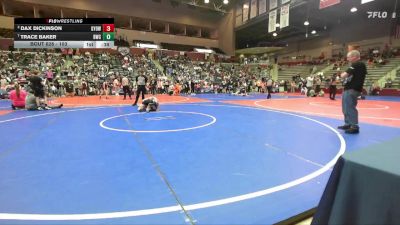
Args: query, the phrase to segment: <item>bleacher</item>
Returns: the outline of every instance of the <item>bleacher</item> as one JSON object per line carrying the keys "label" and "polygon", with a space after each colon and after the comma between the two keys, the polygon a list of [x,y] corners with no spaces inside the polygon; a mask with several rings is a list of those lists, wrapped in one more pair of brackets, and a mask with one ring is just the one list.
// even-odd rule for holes
{"label": "bleacher", "polygon": [[[306,77],[311,74],[310,73],[312,70],[314,66],[312,65],[294,65],[290,66],[285,65],[281,66],[280,65],[280,69],[278,72],[278,80],[292,80],[292,77],[299,74],[302,77]],[[324,65],[317,65],[317,72],[321,70],[326,66]]]}
{"label": "bleacher", "polygon": [[[382,65],[374,67],[369,67],[367,68],[368,72],[364,84],[364,86],[368,87],[372,85],[374,82],[378,81],[381,77],[385,75],[392,70],[397,66],[400,65],[400,58],[390,58],[388,63],[386,65]],[[395,81],[393,84],[394,85]]]}
{"label": "bleacher", "polygon": [[[367,67],[368,73],[366,77],[364,85],[367,89],[374,83],[384,76],[389,72],[396,67],[400,65],[400,58],[390,58],[388,63],[384,65],[375,66],[373,67],[369,66]],[[291,66],[283,65],[279,67],[282,69],[278,71],[278,80],[291,80],[293,75],[299,74],[303,77],[309,76],[310,70],[314,67],[310,65],[299,65]],[[400,71],[398,71],[397,76],[395,80],[393,80],[392,87],[396,88],[400,88]],[[324,73],[325,77],[330,77],[336,70],[329,70]],[[317,72],[321,71],[326,65],[318,65],[317,68]],[[341,68],[342,73],[347,67],[347,65]],[[341,85],[339,84],[338,88],[341,88]]]}
{"label": "bleacher", "polygon": [[392,85],[393,88],[400,89],[400,70],[398,70],[396,76],[397,77],[393,80]]}

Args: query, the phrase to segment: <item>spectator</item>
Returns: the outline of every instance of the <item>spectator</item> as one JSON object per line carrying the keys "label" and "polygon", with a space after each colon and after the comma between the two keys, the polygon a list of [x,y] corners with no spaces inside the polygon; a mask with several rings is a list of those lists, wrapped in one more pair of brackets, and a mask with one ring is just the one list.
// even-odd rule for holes
{"label": "spectator", "polygon": [[122,83],[124,95],[124,99],[123,97],[124,101],[126,98],[126,94],[128,94],[129,98],[132,99],[131,96],[131,91],[129,83],[129,80],[125,75],[122,79]]}
{"label": "spectator", "polygon": [[267,80],[266,84],[267,90],[268,96],[267,94],[267,99],[270,99],[271,98],[271,94],[273,86],[273,81],[271,77],[270,76]]}
{"label": "spectator", "polygon": [[307,91],[306,95],[309,96],[310,92],[311,91],[313,87],[314,79],[312,75],[311,75],[307,77],[306,80],[306,85]]}
{"label": "spectator", "polygon": [[14,90],[11,91],[9,95],[12,103],[11,102],[11,107],[13,110],[26,108],[25,107],[25,99],[27,95],[27,94],[25,90],[21,89],[20,85],[18,83],[14,85]]}
{"label": "spectator", "polygon": [[336,74],[334,74],[330,80],[329,91],[329,97],[331,100],[335,100],[336,93],[337,91],[337,83],[339,79],[339,76]]}
{"label": "spectator", "polygon": [[389,77],[386,79],[385,88],[391,88],[392,86],[392,79]]}

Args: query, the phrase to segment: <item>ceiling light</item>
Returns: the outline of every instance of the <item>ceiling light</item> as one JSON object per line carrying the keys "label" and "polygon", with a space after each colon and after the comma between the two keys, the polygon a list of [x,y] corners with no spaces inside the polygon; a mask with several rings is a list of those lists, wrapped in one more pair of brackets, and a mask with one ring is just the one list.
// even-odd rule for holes
{"label": "ceiling light", "polygon": [[249,5],[248,4],[244,4],[243,7],[244,9],[248,9],[249,7]]}
{"label": "ceiling light", "polygon": [[374,1],[375,0],[361,0],[361,4],[363,4]]}
{"label": "ceiling light", "polygon": [[353,7],[349,10],[353,13],[357,11],[357,8],[355,7]]}
{"label": "ceiling light", "polygon": [[279,27],[280,27],[280,24],[278,23],[274,26]]}
{"label": "ceiling light", "polygon": [[309,25],[309,21],[307,19],[304,23],[305,26],[308,26]]}
{"label": "ceiling light", "polygon": [[224,0],[223,2],[224,4],[228,4],[229,2],[229,0]]}
{"label": "ceiling light", "polygon": [[317,33],[316,30],[312,30],[311,34],[316,34]]}
{"label": "ceiling light", "polygon": [[209,0],[204,0],[204,3],[208,4],[209,2]]}
{"label": "ceiling light", "polygon": [[276,37],[277,35],[276,31],[275,33],[274,31],[273,36]]}

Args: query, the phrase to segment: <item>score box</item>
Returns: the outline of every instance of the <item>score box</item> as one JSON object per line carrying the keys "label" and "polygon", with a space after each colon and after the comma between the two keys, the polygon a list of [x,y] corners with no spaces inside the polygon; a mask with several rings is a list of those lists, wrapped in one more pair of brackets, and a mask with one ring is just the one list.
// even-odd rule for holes
{"label": "score box", "polygon": [[105,41],[114,41],[114,34],[115,36],[114,32],[103,32],[102,35],[102,40]]}
{"label": "score box", "polygon": [[86,41],[84,42],[83,43],[83,48],[96,48],[97,46],[96,45],[96,41]]}
{"label": "score box", "polygon": [[103,30],[101,31],[106,32],[114,32],[114,24],[103,24]]}
{"label": "score box", "polygon": [[114,41],[96,41],[96,48],[113,48],[114,46]]}

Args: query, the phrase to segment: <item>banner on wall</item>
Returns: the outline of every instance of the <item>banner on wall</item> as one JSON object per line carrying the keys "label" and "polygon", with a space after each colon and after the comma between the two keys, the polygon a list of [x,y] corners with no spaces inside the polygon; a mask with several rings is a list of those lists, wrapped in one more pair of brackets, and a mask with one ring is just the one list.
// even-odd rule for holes
{"label": "banner on wall", "polygon": [[269,9],[270,10],[277,8],[277,0],[270,0]]}
{"label": "banner on wall", "polygon": [[243,22],[247,21],[249,18],[249,3],[250,2],[246,1],[245,2],[243,5]]}
{"label": "banner on wall", "polygon": [[280,27],[281,29],[285,27],[289,26],[289,16],[290,4],[286,4],[281,7],[280,16]]}
{"label": "banner on wall", "polygon": [[260,15],[266,12],[266,0],[259,0],[259,8],[258,6],[259,10],[259,15]]}
{"label": "banner on wall", "polygon": [[341,2],[340,0],[320,0],[319,10],[320,9],[326,8],[332,6]]}
{"label": "banner on wall", "polygon": [[287,3],[291,1],[289,0],[281,0],[281,3],[282,5]]}
{"label": "banner on wall", "polygon": [[250,18],[253,18],[257,16],[258,9],[257,6],[257,0],[251,0],[250,16]]}
{"label": "banner on wall", "polygon": [[269,22],[268,31],[269,33],[272,32],[276,31],[276,23],[277,15],[277,11],[276,9],[269,12]]}

